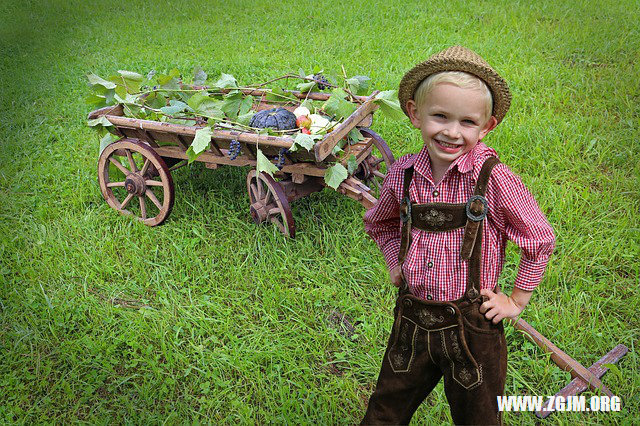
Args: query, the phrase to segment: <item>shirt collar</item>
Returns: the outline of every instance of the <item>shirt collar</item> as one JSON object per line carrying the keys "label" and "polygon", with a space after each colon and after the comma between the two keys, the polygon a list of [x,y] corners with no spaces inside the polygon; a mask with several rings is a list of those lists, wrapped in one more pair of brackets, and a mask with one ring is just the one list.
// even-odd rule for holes
{"label": "shirt collar", "polygon": [[[475,164],[479,159],[483,159],[487,154],[492,155],[496,155],[495,151],[480,141],[472,150],[459,157],[453,162],[451,164],[445,174],[445,176],[456,167],[459,173],[467,173],[473,170]],[[417,155],[413,163],[415,171],[433,182],[431,166],[428,153],[426,146],[425,145]]]}

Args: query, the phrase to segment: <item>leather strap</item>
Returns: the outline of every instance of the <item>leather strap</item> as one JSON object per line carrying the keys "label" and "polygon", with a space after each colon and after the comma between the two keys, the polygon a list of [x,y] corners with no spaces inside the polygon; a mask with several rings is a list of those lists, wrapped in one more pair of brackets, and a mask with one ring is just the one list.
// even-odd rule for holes
{"label": "leather strap", "polygon": [[[469,202],[469,208],[471,215],[476,217],[485,216],[487,207],[482,201],[486,192],[487,184],[493,168],[500,161],[495,157],[489,157],[484,163],[478,176],[476,185],[474,191],[474,196],[480,197],[472,197],[472,201]],[[466,223],[461,251],[461,256],[464,261],[469,260],[477,240],[478,234],[482,235],[481,231],[480,233],[482,220],[473,220],[469,216]]]}
{"label": "leather strap", "polygon": [[403,191],[403,198],[400,205],[401,233],[401,238],[399,256],[399,264],[402,265],[408,251],[411,241],[412,213],[412,205],[410,200],[409,189],[410,184],[414,171],[413,166],[408,167],[404,172]]}

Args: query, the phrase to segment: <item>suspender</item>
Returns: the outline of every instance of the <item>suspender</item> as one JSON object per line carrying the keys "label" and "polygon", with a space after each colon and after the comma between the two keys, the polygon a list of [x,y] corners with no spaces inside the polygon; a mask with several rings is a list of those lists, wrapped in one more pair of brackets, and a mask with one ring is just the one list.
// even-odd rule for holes
{"label": "suspender", "polygon": [[466,203],[460,204],[431,203],[423,204],[412,204],[410,199],[409,186],[413,176],[413,165],[404,170],[403,197],[400,207],[401,231],[401,239],[399,257],[399,265],[403,264],[411,242],[411,228],[415,227],[432,232],[440,232],[465,227],[460,255],[464,261],[468,261],[468,270],[466,296],[473,301],[479,297],[481,286],[481,254],[483,223],[489,209],[485,196],[488,182],[492,169],[500,161],[495,157],[489,157],[484,163],[478,176],[476,185],[473,194]]}

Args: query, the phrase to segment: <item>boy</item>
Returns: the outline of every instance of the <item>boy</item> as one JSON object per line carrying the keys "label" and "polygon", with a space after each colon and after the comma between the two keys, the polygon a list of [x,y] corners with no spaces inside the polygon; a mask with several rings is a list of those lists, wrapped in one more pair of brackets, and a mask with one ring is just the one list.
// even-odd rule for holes
{"label": "boy", "polygon": [[[518,317],[527,304],[534,289],[539,283],[555,243],[553,230],[520,179],[497,160],[497,153],[480,141],[503,120],[512,98],[506,83],[476,52],[456,45],[437,54],[410,70],[402,79],[399,89],[400,104],[414,126],[420,130],[425,145],[418,154],[403,156],[392,166],[384,182],[378,203],[364,215],[365,229],[382,250],[394,284],[400,288],[395,310],[395,319],[375,391],[371,397],[363,424],[407,424],[420,404],[442,377],[453,420],[457,424],[493,424],[501,422],[496,396],[503,394],[506,372],[506,347],[501,319]],[[508,296],[500,292],[497,282],[504,260],[504,252],[507,238],[521,247],[521,260],[513,292]]]}

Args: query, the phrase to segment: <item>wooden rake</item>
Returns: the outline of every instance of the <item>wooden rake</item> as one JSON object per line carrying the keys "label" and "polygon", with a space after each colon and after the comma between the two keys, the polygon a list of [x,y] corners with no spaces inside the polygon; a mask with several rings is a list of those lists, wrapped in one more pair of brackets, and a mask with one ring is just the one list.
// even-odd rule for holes
{"label": "wooden rake", "polygon": [[512,323],[516,329],[522,331],[536,344],[544,350],[551,353],[551,358],[562,370],[570,372],[573,378],[571,382],[557,393],[555,394],[554,398],[549,398],[540,410],[535,413],[538,418],[545,418],[553,412],[552,402],[559,397],[563,397],[565,402],[569,396],[576,396],[582,392],[589,388],[601,392],[609,397],[613,396],[612,392],[602,383],[600,379],[609,369],[602,364],[611,364],[616,363],[628,352],[628,348],[624,344],[619,344],[590,367],[586,368],[564,352],[536,330],[532,326],[522,319],[518,319],[517,321]]}

